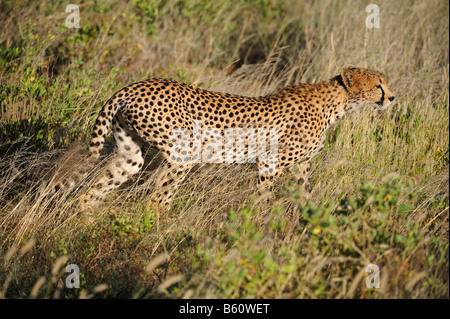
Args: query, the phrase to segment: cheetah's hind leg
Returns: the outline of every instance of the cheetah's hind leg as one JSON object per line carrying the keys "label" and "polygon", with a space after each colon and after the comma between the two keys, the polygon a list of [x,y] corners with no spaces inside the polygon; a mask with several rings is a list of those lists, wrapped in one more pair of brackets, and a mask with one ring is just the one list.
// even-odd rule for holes
{"label": "cheetah's hind leg", "polygon": [[173,198],[180,185],[184,180],[193,166],[192,163],[173,163],[165,158],[161,164],[159,173],[156,178],[155,191],[151,196],[150,203],[154,208],[161,209],[164,211],[168,211],[172,206],[173,202]]}
{"label": "cheetah's hind leg", "polygon": [[310,160],[306,160],[298,164],[293,165],[290,169],[293,174],[294,175],[297,182],[297,184],[300,188],[300,193],[303,198],[307,201],[311,199],[311,186],[309,180],[310,169],[311,165],[311,161]]}
{"label": "cheetah's hind leg", "polygon": [[133,175],[139,172],[143,165],[144,161],[142,150],[143,141],[134,130],[130,129],[121,112],[118,112],[113,119],[112,126],[116,147],[115,153],[104,169],[103,173],[93,185],[86,195],[81,196],[81,208],[83,209],[96,206],[107,194],[125,182]]}

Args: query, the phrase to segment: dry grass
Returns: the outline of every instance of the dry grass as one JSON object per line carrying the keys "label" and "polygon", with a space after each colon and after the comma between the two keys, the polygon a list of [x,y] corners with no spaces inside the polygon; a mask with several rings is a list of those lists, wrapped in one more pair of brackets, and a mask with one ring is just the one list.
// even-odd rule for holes
{"label": "dry grass", "polygon": [[[448,70],[449,42],[448,5],[447,1],[402,1],[394,6],[389,1],[379,1],[381,29],[366,29],[364,1],[262,1],[214,2],[170,0],[157,6],[139,1],[88,3],[81,6],[81,30],[64,30],[64,5],[48,2],[8,1],[1,4],[0,58],[0,298],[118,297],[230,298],[448,298],[448,199],[449,99]],[[348,116],[328,132],[326,149],[313,160],[311,201],[306,201],[287,175],[280,180],[274,197],[266,198],[256,191],[257,170],[249,165],[200,165],[189,177],[178,194],[175,207],[167,215],[153,210],[147,204],[158,169],[158,155],[149,149],[146,170],[111,195],[96,209],[80,214],[77,200],[88,188],[108,156],[74,192],[50,194],[49,181],[70,172],[72,165],[83,165],[81,157],[98,109],[119,87],[148,76],[167,77],[214,90],[252,96],[265,95],[293,82],[313,82],[334,77],[348,62],[387,73],[397,103],[383,113],[366,108]],[[67,289],[62,283],[67,276],[63,266],[72,263],[79,265],[82,276],[82,289]],[[366,289],[364,268],[372,262],[381,268],[381,289]]]}

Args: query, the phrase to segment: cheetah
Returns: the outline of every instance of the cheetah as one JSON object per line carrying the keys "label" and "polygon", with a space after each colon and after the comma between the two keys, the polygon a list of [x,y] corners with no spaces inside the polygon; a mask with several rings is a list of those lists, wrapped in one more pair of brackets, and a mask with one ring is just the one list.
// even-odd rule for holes
{"label": "cheetah", "polygon": [[[88,156],[92,161],[99,158],[108,130],[111,125],[116,147],[115,156],[107,166],[104,175],[98,179],[83,200],[85,204],[91,201],[97,201],[140,171],[144,163],[142,148],[145,143],[157,148],[163,156],[162,166],[151,200],[152,204],[164,209],[170,209],[175,192],[199,158],[194,155],[211,143],[211,137],[221,141],[227,130],[267,129],[263,135],[269,138],[269,129],[276,129],[277,151],[255,161],[259,169],[259,187],[270,189],[278,176],[286,169],[292,170],[302,188],[307,185],[311,159],[321,151],[324,145],[326,130],[345,114],[370,103],[379,109],[386,109],[395,98],[389,87],[387,77],[380,72],[351,65],[342,69],[339,75],[327,80],[313,84],[295,84],[267,96],[249,97],[209,91],[166,79],[154,78],[132,84],[115,93],[101,109],[94,126]],[[234,139],[234,143],[243,142],[245,151],[235,156],[247,156],[250,163],[250,151],[246,150],[256,139],[244,134]],[[196,138],[195,123],[210,135]],[[185,139],[180,142],[173,133],[182,127]],[[174,146],[177,142],[186,148],[174,152]]]}

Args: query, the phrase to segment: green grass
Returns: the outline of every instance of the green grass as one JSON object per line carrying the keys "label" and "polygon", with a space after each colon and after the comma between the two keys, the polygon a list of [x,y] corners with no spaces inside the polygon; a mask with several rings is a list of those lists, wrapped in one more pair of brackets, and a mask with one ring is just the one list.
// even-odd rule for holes
{"label": "green grass", "polygon": [[[330,298],[449,298],[449,248],[448,233],[449,203],[449,44],[448,1],[402,1],[395,4],[379,0],[381,29],[366,29],[364,1],[199,1],[122,1],[87,2],[80,6],[80,29],[66,30],[66,1],[3,1],[0,5],[0,206],[0,298]],[[257,169],[248,165],[200,165],[188,178],[176,197],[175,207],[165,215],[148,205],[159,158],[151,149],[147,154],[147,169],[111,195],[95,210],[80,212],[77,199],[91,186],[92,178],[80,184],[79,190],[48,195],[47,181],[70,172],[85,151],[96,115],[106,100],[121,87],[150,76],[164,77],[213,90],[255,96],[271,93],[288,84],[329,79],[348,63],[381,71],[388,76],[397,101],[385,112],[366,108],[346,116],[327,132],[325,148],[313,161],[311,176],[312,194],[308,201],[288,173],[280,179],[273,197],[263,198],[256,189]],[[69,263],[80,266],[81,289],[64,287]],[[380,268],[380,289],[366,288],[366,268],[371,263]],[[112,141],[108,139],[105,154],[112,150]]]}

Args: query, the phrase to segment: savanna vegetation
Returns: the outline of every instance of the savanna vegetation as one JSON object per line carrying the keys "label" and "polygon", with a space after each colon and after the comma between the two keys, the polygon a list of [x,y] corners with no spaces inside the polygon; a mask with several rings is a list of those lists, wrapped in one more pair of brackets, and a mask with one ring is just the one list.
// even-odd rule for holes
{"label": "savanna vegetation", "polygon": [[[366,1],[235,0],[231,1],[181,0],[153,0],[79,1],[80,28],[66,28],[68,1],[2,0],[0,6],[0,298],[10,298],[444,298],[449,298],[449,4],[446,0],[418,1],[375,1],[380,10],[380,28],[366,28]],[[160,156],[153,149],[147,150],[145,170],[111,195],[95,210],[80,211],[77,199],[90,187],[91,177],[78,186],[77,191],[49,193],[54,172],[63,173],[80,164],[78,154],[85,151],[98,110],[115,91],[132,82],[155,76],[168,78],[211,90],[255,96],[270,94],[291,83],[321,81],[335,76],[348,63],[377,70],[387,75],[397,101],[388,109],[380,112],[368,107],[348,115],[327,132],[325,149],[312,161],[311,196],[307,199],[288,173],[281,178],[272,197],[261,197],[256,188],[257,169],[251,165],[199,165],[179,190],[173,209],[164,214],[150,206],[147,199],[152,190]],[[75,264],[80,268],[80,288],[65,288],[66,265]],[[366,288],[367,265],[376,264],[380,270],[380,288]],[[110,139],[101,164],[92,168],[92,176],[98,175],[114,144]]]}

